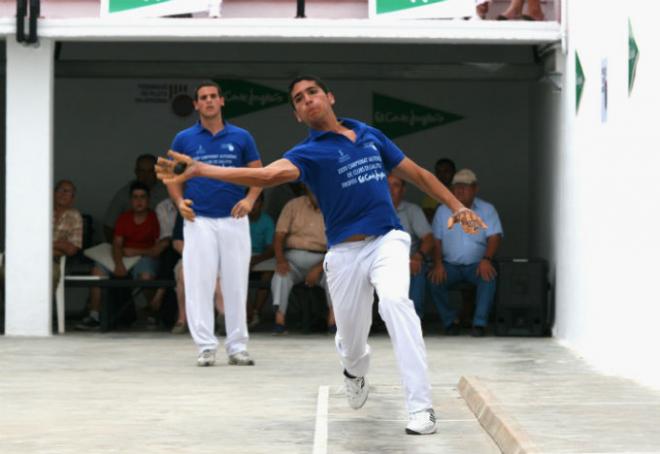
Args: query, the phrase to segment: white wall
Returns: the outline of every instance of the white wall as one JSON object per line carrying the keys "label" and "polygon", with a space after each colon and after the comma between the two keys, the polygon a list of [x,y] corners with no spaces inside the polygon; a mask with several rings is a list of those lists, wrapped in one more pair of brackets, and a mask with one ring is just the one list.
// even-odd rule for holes
{"label": "white wall", "polygon": [[[657,25],[660,3],[641,0],[630,0],[626,2],[598,2],[598,18],[594,17],[595,2],[569,1],[569,48],[564,105],[566,143],[557,157],[557,176],[558,216],[555,223],[557,290],[557,319],[555,335],[602,369],[635,378],[660,388],[660,372],[656,366],[657,348],[660,336],[657,326],[660,315],[660,299],[654,291],[654,279],[658,278],[656,264],[660,250],[654,238],[659,219],[656,206],[660,193],[656,181],[660,158],[657,142],[660,66],[657,55],[660,50],[660,30]],[[628,17],[630,17],[641,53],[636,84],[632,95],[628,96],[627,74],[628,68]],[[578,50],[587,80],[579,112],[575,114],[575,80],[574,53]],[[601,61],[608,60],[608,120],[601,123]]]}
{"label": "white wall", "polygon": [[[463,115],[465,120],[400,137],[395,140],[401,148],[422,165],[430,169],[438,158],[448,156],[455,160],[459,167],[471,167],[480,178],[483,198],[493,202],[500,212],[506,235],[501,255],[523,256],[528,254],[529,222],[528,192],[529,188],[529,84],[524,82],[402,82],[351,80],[331,81],[327,81],[338,97],[337,113],[371,122],[371,96],[374,91],[408,101]],[[183,119],[172,114],[169,104],[146,104],[134,102],[139,83],[187,83],[191,88],[196,81],[185,80],[85,79],[57,79],[56,84],[55,179],[70,178],[78,185],[78,205],[81,210],[92,215],[97,222],[98,233],[105,208],[112,194],[131,177],[135,156],[144,153],[162,154],[167,149],[175,133],[193,122],[194,116]],[[255,137],[265,163],[271,162],[306,135],[306,130],[295,122],[289,106],[283,105],[237,118],[235,123],[249,129]],[[284,91],[288,81],[280,80],[259,82]],[[421,200],[421,193],[411,190],[408,197],[415,202]]]}

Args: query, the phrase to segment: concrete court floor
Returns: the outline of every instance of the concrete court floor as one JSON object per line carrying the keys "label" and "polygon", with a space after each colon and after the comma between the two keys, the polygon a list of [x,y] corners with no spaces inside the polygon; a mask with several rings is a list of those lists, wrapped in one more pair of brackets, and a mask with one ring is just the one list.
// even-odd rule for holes
{"label": "concrete court floor", "polygon": [[540,453],[660,453],[660,437],[655,430],[660,423],[660,394],[628,381],[600,375],[551,339],[430,336],[426,337],[435,407],[439,422],[437,435],[420,437],[403,435],[407,417],[389,337],[379,333],[369,340],[373,349],[370,399],[361,411],[349,409],[341,392],[342,379],[332,337],[323,335],[293,335],[275,338],[266,333],[253,334],[249,350],[258,364],[254,367],[229,367],[220,351],[215,368],[195,367],[196,352],[189,337],[157,333],[76,333],[48,338],[0,338],[0,453],[467,453],[484,454],[501,452],[468,408],[455,386],[461,376],[477,377],[494,396],[501,411],[514,418]]}

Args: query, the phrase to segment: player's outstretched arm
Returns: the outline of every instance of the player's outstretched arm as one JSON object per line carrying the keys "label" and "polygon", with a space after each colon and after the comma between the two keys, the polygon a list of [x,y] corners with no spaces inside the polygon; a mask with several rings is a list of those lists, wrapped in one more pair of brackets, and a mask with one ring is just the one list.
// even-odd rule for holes
{"label": "player's outstretched arm", "polygon": [[432,173],[418,165],[406,156],[397,167],[393,169],[393,174],[415,185],[427,194],[447,206],[453,213],[447,222],[450,229],[458,223],[466,233],[472,234],[477,233],[479,229],[486,229],[487,226],[476,213],[462,205],[461,203]]}
{"label": "player's outstretched arm", "polygon": [[[157,177],[166,184],[183,183],[193,177],[204,177],[246,186],[268,187],[297,180],[300,175],[298,168],[286,159],[280,159],[264,167],[255,168],[243,167],[223,167],[207,164],[194,160],[186,155],[169,150],[168,154],[171,159],[159,157],[156,166]],[[180,175],[176,170],[181,170]]]}

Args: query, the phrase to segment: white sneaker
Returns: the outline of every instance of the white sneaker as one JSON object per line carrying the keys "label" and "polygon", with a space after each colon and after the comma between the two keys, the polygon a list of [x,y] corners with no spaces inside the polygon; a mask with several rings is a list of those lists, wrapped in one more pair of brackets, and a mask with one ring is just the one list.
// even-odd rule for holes
{"label": "white sneaker", "polygon": [[212,366],[215,362],[215,351],[208,349],[202,351],[198,356],[197,361],[197,365],[201,367]]}
{"label": "white sneaker", "polygon": [[255,363],[250,357],[247,351],[242,351],[235,354],[229,356],[228,365],[248,366],[253,366]]}
{"label": "white sneaker", "polygon": [[369,389],[369,385],[366,377],[361,377],[351,378],[344,376],[346,396],[350,407],[354,409],[359,409],[364,405],[368,397]]}
{"label": "white sneaker", "polygon": [[436,432],[436,418],[433,409],[426,409],[418,412],[410,413],[410,417],[408,425],[406,427],[406,433],[408,434],[417,435],[432,434]]}

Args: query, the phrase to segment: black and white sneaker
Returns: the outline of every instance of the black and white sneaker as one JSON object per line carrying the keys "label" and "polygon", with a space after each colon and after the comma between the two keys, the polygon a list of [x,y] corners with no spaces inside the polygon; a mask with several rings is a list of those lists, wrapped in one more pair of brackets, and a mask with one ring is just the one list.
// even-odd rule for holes
{"label": "black and white sneaker", "polygon": [[255,363],[253,359],[252,359],[247,351],[241,351],[233,355],[229,355],[228,362],[229,365],[246,366],[254,366]]}
{"label": "black and white sneaker", "polygon": [[410,417],[409,422],[405,429],[407,434],[416,435],[421,435],[432,434],[436,432],[436,418],[433,409],[426,409],[418,412],[410,413]]}
{"label": "black and white sneaker", "polygon": [[87,331],[98,329],[100,326],[100,322],[96,319],[90,316],[86,316],[81,322],[74,326],[76,330]]}
{"label": "black and white sneaker", "polygon": [[368,397],[369,389],[369,384],[365,377],[359,377],[351,378],[344,374],[345,388],[346,395],[349,406],[354,409],[359,409],[364,405]]}

